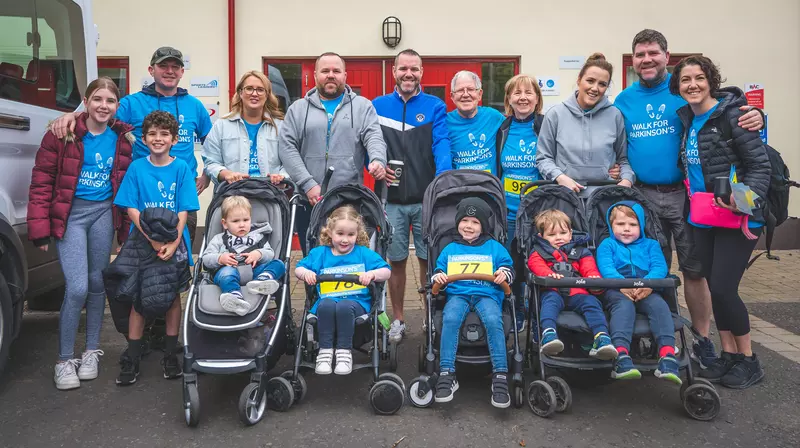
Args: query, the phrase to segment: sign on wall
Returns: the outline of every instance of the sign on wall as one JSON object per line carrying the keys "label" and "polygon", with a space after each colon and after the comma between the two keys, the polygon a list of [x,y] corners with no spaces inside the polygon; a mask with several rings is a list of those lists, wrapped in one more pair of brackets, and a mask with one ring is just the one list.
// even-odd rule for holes
{"label": "sign on wall", "polygon": [[217,77],[192,77],[190,84],[190,94],[197,97],[219,97],[219,82]]}
{"label": "sign on wall", "polygon": [[540,88],[543,96],[556,96],[560,95],[560,88],[558,80],[558,77],[542,76],[537,76]]}
{"label": "sign on wall", "polygon": [[215,103],[204,103],[204,105],[209,114],[212,124],[216,122],[218,118],[219,112],[219,105]]}
{"label": "sign on wall", "polygon": [[759,83],[746,83],[744,87],[745,96],[749,105],[762,109],[764,109],[764,85]]}
{"label": "sign on wall", "polygon": [[586,57],[582,56],[559,56],[559,69],[581,69],[585,63]]}

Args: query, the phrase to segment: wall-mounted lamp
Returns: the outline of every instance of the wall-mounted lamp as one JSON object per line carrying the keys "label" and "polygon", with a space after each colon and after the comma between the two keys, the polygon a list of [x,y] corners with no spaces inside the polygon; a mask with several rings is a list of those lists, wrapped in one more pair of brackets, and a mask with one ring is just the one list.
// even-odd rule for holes
{"label": "wall-mounted lamp", "polygon": [[392,48],[396,47],[400,43],[402,36],[402,25],[399,19],[393,16],[389,16],[383,21],[382,32],[383,41],[388,46]]}

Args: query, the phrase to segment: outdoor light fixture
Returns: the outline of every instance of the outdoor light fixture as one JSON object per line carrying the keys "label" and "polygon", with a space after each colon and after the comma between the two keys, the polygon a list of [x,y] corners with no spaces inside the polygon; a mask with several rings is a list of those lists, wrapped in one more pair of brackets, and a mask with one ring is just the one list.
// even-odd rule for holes
{"label": "outdoor light fixture", "polygon": [[402,25],[399,19],[393,16],[389,16],[383,21],[382,28],[382,35],[384,43],[388,46],[392,48],[396,47],[400,43],[402,35]]}

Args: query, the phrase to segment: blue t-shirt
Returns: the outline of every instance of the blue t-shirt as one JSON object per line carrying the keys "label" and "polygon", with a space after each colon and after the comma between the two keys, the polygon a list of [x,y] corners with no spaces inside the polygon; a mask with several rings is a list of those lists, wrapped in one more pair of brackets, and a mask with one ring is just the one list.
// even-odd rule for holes
{"label": "blue t-shirt", "polygon": [[[145,208],[156,207],[166,208],[176,213],[187,211],[195,211],[200,209],[194,178],[194,174],[182,160],[175,158],[168,165],[159,167],[152,164],[149,157],[134,160],[127,170],[114,202],[118,206],[124,208],[134,208],[142,212]],[[184,226],[184,241],[187,248],[191,248],[188,226]]]}
{"label": "blue t-shirt", "polygon": [[688,103],[679,96],[671,94],[669,90],[670,74],[668,74],[663,82],[652,88],[647,88],[637,82],[620,93],[613,104],[623,113],[628,142],[627,153],[629,162],[636,175],[637,180],[645,184],[656,185],[668,185],[678,183],[684,178],[677,162],[680,150],[683,127],[677,114],[678,109]]}
{"label": "blue t-shirt", "polygon": [[[711,115],[716,109],[719,103],[717,103],[703,115],[698,115],[693,118],[692,122],[686,142],[686,152],[687,168],[689,184],[691,194],[698,192],[706,192],[705,183],[701,162],[699,155],[698,142],[697,136]],[[697,224],[692,221],[690,213],[689,219],[689,223],[698,227],[708,228],[708,226]]]}
{"label": "blue t-shirt", "polygon": [[334,115],[336,110],[343,101],[344,93],[338,97],[334,99],[329,100],[321,99],[321,102],[325,109],[328,117],[327,129],[326,140],[326,146],[329,145],[330,136],[332,123]]}
{"label": "blue t-shirt", "polygon": [[474,169],[486,171],[496,175],[496,135],[505,118],[501,113],[491,107],[478,107],[478,112],[472,119],[463,118],[456,109],[447,114],[447,123],[451,145],[451,152],[454,169]]}
{"label": "blue t-shirt", "polygon": [[520,202],[520,192],[523,186],[532,181],[541,179],[535,164],[536,147],[538,138],[533,129],[533,120],[521,122],[513,118],[509,128],[507,139],[501,152],[500,160],[502,171],[502,180],[505,193],[509,221],[515,221]]}
{"label": "blue t-shirt", "polygon": [[[325,274],[358,274],[382,268],[389,268],[389,264],[375,252],[366,247],[358,245],[347,255],[334,255],[330,246],[319,246],[311,250],[308,255],[297,263],[297,267],[302,267],[312,271],[318,275]],[[356,301],[369,313],[372,302],[368,287],[358,284],[353,284],[341,282],[325,282],[316,285],[320,300],[315,302],[310,312],[315,313],[318,305],[322,299],[330,299],[337,302],[346,299]]]}
{"label": "blue t-shirt", "polygon": [[250,142],[250,148],[249,167],[248,174],[252,177],[260,177],[261,175],[260,167],[258,162],[257,139],[257,135],[262,124],[263,123],[251,124],[243,120],[248,133],[248,135]]}
{"label": "blue t-shirt", "polygon": [[84,159],[76,188],[75,197],[92,201],[103,201],[109,199],[113,193],[110,178],[112,171],[118,135],[108,126],[103,133],[96,135],[87,132],[82,141],[84,148]]}
{"label": "blue t-shirt", "polygon": [[[435,272],[443,272],[448,276],[465,273],[472,273],[493,275],[501,267],[506,267],[513,270],[513,262],[507,249],[497,241],[491,238],[478,245],[467,245],[457,241],[449,243],[442,251],[437,259]],[[482,296],[496,300],[501,305],[505,295],[500,286],[492,282],[473,280],[461,280],[449,284],[446,288],[447,296],[454,295],[470,297],[475,296]]]}
{"label": "blue t-shirt", "polygon": [[165,97],[155,92],[154,88],[149,87],[140,92],[125,96],[121,100],[115,117],[135,127],[133,133],[136,138],[133,148],[133,160],[149,156],[149,150],[142,140],[142,126],[144,118],[150,113],[157,110],[162,110],[173,114],[178,121],[179,127],[178,143],[171,148],[170,154],[185,162],[195,178],[198,176],[198,165],[194,154],[195,144],[195,138],[202,139],[210,132],[212,126],[208,112],[200,100],[188,94],[183,89],[179,89],[179,93],[170,97]]}

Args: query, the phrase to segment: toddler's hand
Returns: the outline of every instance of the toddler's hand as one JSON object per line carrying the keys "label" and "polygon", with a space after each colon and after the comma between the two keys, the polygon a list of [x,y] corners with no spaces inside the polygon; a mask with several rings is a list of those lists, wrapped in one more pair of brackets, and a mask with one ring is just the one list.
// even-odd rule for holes
{"label": "toddler's hand", "polygon": [[446,284],[448,281],[447,275],[443,273],[437,273],[432,277],[432,281],[439,284]]}
{"label": "toddler's hand", "polygon": [[654,293],[653,292],[652,288],[640,288],[638,289],[639,295],[639,300],[641,300],[647,298],[650,294]]}
{"label": "toddler's hand", "polygon": [[565,277],[561,274],[557,274],[559,273],[551,272],[553,273],[548,274],[548,278],[549,277],[556,279],[561,279]]}
{"label": "toddler's hand", "polygon": [[219,256],[218,261],[220,265],[225,266],[229,266],[234,267],[238,265],[237,261],[232,253],[227,252]]}
{"label": "toddler's hand", "polygon": [[636,301],[636,289],[628,288],[624,288],[626,289],[620,289],[620,292],[633,301]]}
{"label": "toddler's hand", "polygon": [[315,285],[317,281],[315,272],[310,271],[306,272],[303,276],[303,280],[307,285],[311,286]]}
{"label": "toddler's hand", "polygon": [[261,258],[263,256],[259,250],[254,250],[249,253],[245,254],[240,254],[246,256],[245,261],[245,263],[251,265],[254,269],[257,263]]}
{"label": "toddler's hand", "polygon": [[363,285],[363,286],[367,286],[375,279],[375,275],[373,272],[369,271],[359,275],[359,283]]}
{"label": "toddler's hand", "polygon": [[507,281],[507,277],[504,271],[500,270],[497,270],[494,274],[495,278],[494,279],[494,283],[499,285]]}

